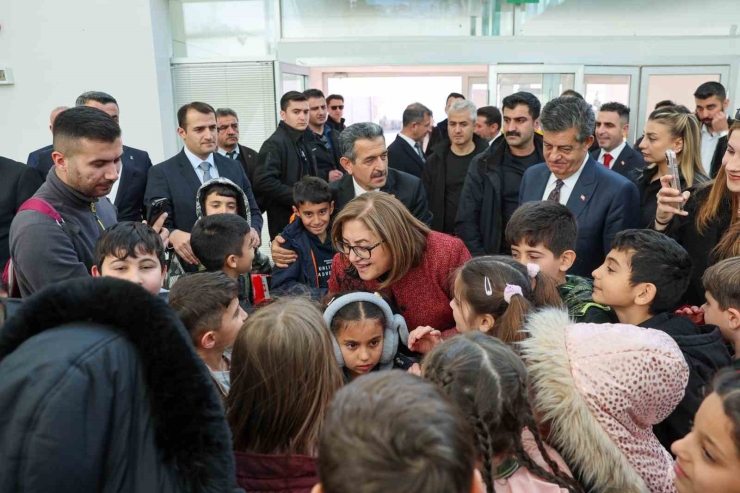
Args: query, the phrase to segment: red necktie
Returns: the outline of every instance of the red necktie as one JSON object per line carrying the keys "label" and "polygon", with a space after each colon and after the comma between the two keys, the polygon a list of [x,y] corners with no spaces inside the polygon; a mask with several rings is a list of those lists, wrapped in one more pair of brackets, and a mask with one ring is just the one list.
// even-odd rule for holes
{"label": "red necktie", "polygon": [[607,154],[604,155],[604,166],[609,169],[610,169],[610,165],[613,159],[613,157],[612,155],[607,153]]}

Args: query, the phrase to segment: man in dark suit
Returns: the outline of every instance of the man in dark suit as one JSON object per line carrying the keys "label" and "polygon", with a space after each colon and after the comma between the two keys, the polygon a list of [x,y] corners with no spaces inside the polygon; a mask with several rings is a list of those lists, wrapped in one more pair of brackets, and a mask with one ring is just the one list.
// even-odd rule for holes
{"label": "man in dark suit", "polygon": [[[415,217],[429,226],[432,222],[432,215],[429,211],[427,197],[421,180],[409,174],[388,167],[387,151],[382,128],[375,123],[358,123],[345,128],[340,137],[340,143],[343,153],[341,162],[348,174],[341,179],[330,184],[336,214],[353,199],[359,195],[381,191],[394,196],[405,205]],[[276,267],[285,268],[297,258],[295,252],[280,247],[285,241],[281,236],[277,236],[272,244],[271,251]]]}
{"label": "man in dark suit", "polygon": [[[446,119],[434,126],[430,134],[430,138],[427,147],[426,154],[427,156],[431,155],[433,147],[435,146],[444,140],[449,138],[448,133],[448,120]],[[445,113],[447,113],[451,105],[456,101],[461,100],[465,100],[465,97],[461,94],[452,92],[448,95],[445,108]]]}
{"label": "man in dark suit", "polygon": [[591,152],[591,157],[604,166],[630,179],[635,175],[634,171],[641,171],[647,165],[642,154],[631,147],[623,138],[629,133],[629,119],[630,109],[621,103],[611,102],[602,105],[596,117],[596,136],[600,149]]}
{"label": "man in dark suit", "polygon": [[327,182],[332,182],[341,178],[344,174],[340,164],[341,153],[339,147],[339,138],[340,132],[333,130],[331,126],[327,124],[327,104],[323,92],[317,89],[310,89],[303,92],[309,102],[309,118],[308,127],[305,131],[305,137],[309,150],[314,156],[320,178]]}
{"label": "man in dark suit", "polygon": [[239,144],[240,132],[239,121],[237,113],[233,110],[229,108],[220,108],[216,110],[218,138],[218,153],[223,156],[238,161],[242,166],[251,184],[254,178],[254,174],[258,161],[258,152],[246,146]]}
{"label": "man in dark suit", "polygon": [[326,99],[326,103],[329,111],[329,115],[326,123],[339,134],[346,128],[345,122],[347,121],[343,118],[344,104],[344,100],[343,96],[336,94],[331,94]]}
{"label": "man in dark suit", "polygon": [[402,118],[403,127],[393,143],[388,146],[388,167],[411,174],[421,179],[423,175],[424,167],[426,160],[422,146],[425,136],[430,132],[432,113],[428,108],[420,103],[413,103],[404,110]]}
{"label": "man in dark suit", "polygon": [[20,206],[28,199],[32,197],[43,183],[43,179],[38,171],[24,164],[0,156],[0,175],[2,179],[0,183],[0,269],[4,268],[10,256],[9,243],[9,233],[11,224]]}
{"label": "man in dark suit", "polygon": [[545,162],[529,168],[524,174],[520,187],[519,204],[531,201],[552,200],[567,206],[576,216],[579,228],[576,246],[577,259],[572,269],[574,275],[591,276],[592,271],[602,264],[615,235],[623,230],[638,227],[640,212],[639,194],[636,185],[626,178],[610,171],[589,156],[588,149],[592,145],[595,119],[592,109],[584,100],[572,97],[559,97],[546,104],[539,119],[543,134]]}
{"label": "man in dark suit", "polygon": [[190,246],[190,232],[197,218],[196,211],[196,194],[202,184],[216,177],[228,178],[243,190],[248,198],[251,215],[251,227],[252,245],[259,246],[262,216],[257,205],[250,183],[243,169],[238,163],[215,152],[217,147],[217,127],[215,110],[209,105],[198,101],[185,105],[178,110],[178,132],[184,143],[184,150],[168,160],[152,167],[149,171],[144,203],[149,208],[155,198],[169,198],[168,216],[164,226],[170,230],[170,242],[177,253],[185,262],[195,265],[199,263]]}
{"label": "man in dark suit", "polygon": [[[49,151],[49,152],[53,151],[53,145],[47,145],[30,153],[27,160],[27,165],[31,167],[37,167],[39,156],[43,153]],[[50,117],[50,123],[49,128],[53,135],[53,130],[54,122],[57,116],[62,112],[69,108],[65,106],[61,106],[56,108],[51,112]]]}

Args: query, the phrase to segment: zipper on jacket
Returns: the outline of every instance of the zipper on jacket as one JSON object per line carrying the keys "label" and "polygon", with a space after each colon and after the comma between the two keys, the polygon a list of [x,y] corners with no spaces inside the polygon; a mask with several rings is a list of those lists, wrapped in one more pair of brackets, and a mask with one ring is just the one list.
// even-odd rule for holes
{"label": "zipper on jacket", "polygon": [[106,228],[100,219],[96,212],[95,208],[94,203],[90,202],[90,208],[92,213],[96,220],[103,230],[107,229]]}

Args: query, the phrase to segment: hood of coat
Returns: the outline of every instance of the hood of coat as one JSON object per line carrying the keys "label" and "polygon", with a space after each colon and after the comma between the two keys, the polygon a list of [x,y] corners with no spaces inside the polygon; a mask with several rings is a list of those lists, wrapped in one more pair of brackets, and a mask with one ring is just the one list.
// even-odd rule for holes
{"label": "hood of coat", "polygon": [[204,215],[205,209],[205,198],[203,191],[207,188],[217,183],[233,189],[235,191],[237,198],[237,206],[238,214],[246,219],[246,220],[251,226],[251,216],[248,198],[242,189],[228,178],[219,177],[208,181],[200,187],[196,195],[196,215],[198,220]]}
{"label": "hood of coat", "polygon": [[667,417],[682,400],[690,372],[681,351],[671,337],[661,331],[620,324],[573,324],[566,311],[548,308],[529,317],[526,328],[530,337],[521,343],[522,353],[530,370],[537,409],[542,417],[551,424],[551,442],[597,491],[639,492],[648,491],[654,493],[673,492],[674,471],[672,458],[655,437],[651,427]]}
{"label": "hood of coat", "polygon": [[138,351],[145,377],[146,391],[156,428],[156,442],[165,462],[173,464],[187,483],[194,487],[194,491],[227,491],[233,484],[234,463],[230,431],[226,422],[222,403],[205,365],[195,351],[185,328],[173,310],[163,301],[133,283],[111,278],[88,278],[70,280],[50,286],[25,300],[14,316],[4,324],[0,333],[0,361],[19,348],[23,342],[43,332],[66,325],[72,328],[104,325],[126,337]]}

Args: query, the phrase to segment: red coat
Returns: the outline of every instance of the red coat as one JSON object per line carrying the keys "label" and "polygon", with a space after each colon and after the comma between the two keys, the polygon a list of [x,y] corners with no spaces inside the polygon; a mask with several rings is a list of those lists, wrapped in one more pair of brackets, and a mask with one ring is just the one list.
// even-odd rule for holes
{"label": "red coat", "polygon": [[310,493],[313,486],[319,482],[317,470],[317,463],[315,458],[301,455],[288,456],[282,455],[265,455],[246,452],[234,452],[236,464],[237,480],[237,485],[250,493],[265,493],[269,492],[292,493]]}
{"label": "red coat", "polygon": [[[453,315],[449,304],[454,295],[452,273],[472,257],[461,239],[433,231],[428,235],[426,251],[420,265],[408,271],[404,277],[386,289],[385,293],[393,299],[404,317],[410,332],[419,326],[429,326],[441,331],[455,327]],[[348,256],[338,253],[333,259],[331,275],[328,286],[331,293],[338,293],[351,290],[378,291],[378,280],[366,281],[352,278],[345,272],[350,265]]]}

